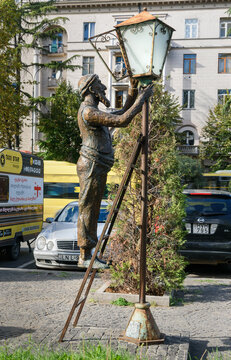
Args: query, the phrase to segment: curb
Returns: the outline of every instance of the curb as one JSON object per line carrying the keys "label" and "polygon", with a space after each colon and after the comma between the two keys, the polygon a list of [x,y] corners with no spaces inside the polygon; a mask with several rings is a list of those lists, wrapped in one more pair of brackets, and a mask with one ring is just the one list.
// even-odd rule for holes
{"label": "curb", "polygon": [[[132,303],[138,303],[139,301],[139,295],[137,294],[116,293],[112,293],[106,292],[105,291],[110,285],[110,281],[107,281],[98,289],[93,293],[88,294],[88,302],[91,302],[92,300],[96,301],[101,304],[110,304],[111,302],[116,300],[121,297]],[[146,295],[146,301],[150,303],[152,307],[153,306],[158,306],[169,307],[170,305],[170,295],[165,294],[167,295],[159,296]]]}

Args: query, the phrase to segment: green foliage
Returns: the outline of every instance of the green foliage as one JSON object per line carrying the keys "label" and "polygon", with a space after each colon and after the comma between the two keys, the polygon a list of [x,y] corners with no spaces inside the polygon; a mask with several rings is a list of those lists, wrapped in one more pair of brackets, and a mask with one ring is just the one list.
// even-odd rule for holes
{"label": "green foliage", "polygon": [[[149,124],[149,159],[148,182],[148,201],[149,199],[147,222],[147,274],[146,281],[147,293],[157,295],[162,294],[167,290],[180,287],[185,277],[184,268],[185,264],[184,259],[176,252],[184,242],[184,232],[182,226],[182,219],[185,215],[184,208],[184,199],[180,175],[179,157],[176,148],[175,130],[180,121],[179,112],[180,108],[175,99],[171,97],[169,93],[164,90],[162,84],[156,83],[150,109]],[[129,190],[122,205],[122,209],[119,213],[111,245],[111,256],[114,264],[110,268],[112,282],[111,286],[128,291],[136,292],[139,287],[139,271],[141,212],[141,182],[140,165],[138,161]],[[117,131],[116,162],[117,172],[123,174],[135,142],[141,132],[141,117],[137,116],[127,128]]]}
{"label": "green foliage", "polygon": [[203,175],[202,177],[203,170],[202,166],[199,160],[191,158],[192,157],[180,155],[178,157],[179,166],[178,167],[178,174],[181,179],[183,184],[187,187],[194,188],[200,188],[203,182]]}
{"label": "green foliage", "polygon": [[17,36],[19,18],[14,0],[1,0],[0,5],[0,65],[1,63],[0,79],[0,147],[6,146],[11,147],[13,146],[15,140],[14,135],[16,134],[19,136],[21,132],[19,117],[22,119],[27,115],[29,111],[26,105],[22,94],[18,92],[14,85],[16,77],[16,72],[21,68],[17,58],[17,50],[12,45],[12,37]]}
{"label": "green foliage", "polygon": [[189,360],[201,360],[205,359],[212,360],[230,360],[231,358],[231,353],[227,354],[226,354],[223,356],[218,349],[214,350],[213,350],[210,352],[207,351],[207,348],[202,355],[203,356],[199,358],[197,357],[193,357],[193,359],[189,353]]}
{"label": "green foliage", "polygon": [[95,345],[89,342],[84,344],[84,341],[76,351],[71,351],[60,349],[55,350],[33,344],[27,346],[21,347],[15,350],[11,350],[6,346],[0,348],[0,360],[45,360],[43,359],[50,360],[133,360],[136,358],[137,360],[141,357],[138,356],[134,358],[134,355],[130,355],[127,351],[120,349],[113,351],[110,346],[105,347],[100,343]]}
{"label": "green foliage", "polygon": [[49,1],[17,2],[13,0],[0,0],[0,62],[1,66],[0,79],[0,147],[6,146],[10,147],[19,147],[20,137],[25,117],[27,116],[32,108],[31,96],[24,91],[25,84],[33,84],[32,80],[25,82],[23,78],[27,72],[32,75],[31,70],[35,64],[38,70],[44,68],[49,68],[59,70],[68,69],[73,70],[79,67],[71,64],[71,62],[77,55],[72,57],[61,63],[57,61],[52,61],[51,63],[43,64],[26,63],[22,60],[28,58],[23,56],[29,48],[40,50],[39,40],[45,38],[50,38],[54,37],[56,33],[61,31],[60,23],[66,22],[67,18],[59,17],[48,18],[46,14],[53,13],[57,10],[54,0]]}
{"label": "green foliage", "polygon": [[124,298],[120,297],[117,299],[112,301],[111,304],[119,306],[134,306],[134,303],[128,301]]}
{"label": "green foliage", "polygon": [[226,101],[224,105],[220,104],[216,105],[214,109],[210,110],[207,123],[204,128],[203,133],[204,141],[202,141],[201,150],[201,157],[203,160],[207,159],[211,161],[211,170],[214,171],[222,169],[231,169],[230,155],[231,151],[231,138],[230,134],[231,124],[231,118],[230,103],[231,99],[227,94]]}
{"label": "green foliage", "polygon": [[170,306],[180,306],[184,304],[184,299],[182,298],[171,296],[170,297]]}
{"label": "green foliage", "polygon": [[71,85],[63,81],[58,87],[54,96],[47,99],[46,102],[47,106],[45,111],[40,116],[40,121],[38,127],[40,131],[44,134],[46,140],[39,140],[39,146],[42,151],[40,154],[44,159],[69,161],[75,163],[78,158],[81,141],[77,119],[77,115],[81,100],[79,93],[73,89]]}
{"label": "green foliage", "polygon": [[0,5],[0,48],[3,49],[9,46],[9,42],[16,33],[17,31],[17,26],[18,18],[16,10],[16,6],[15,1],[11,0],[1,0]]}

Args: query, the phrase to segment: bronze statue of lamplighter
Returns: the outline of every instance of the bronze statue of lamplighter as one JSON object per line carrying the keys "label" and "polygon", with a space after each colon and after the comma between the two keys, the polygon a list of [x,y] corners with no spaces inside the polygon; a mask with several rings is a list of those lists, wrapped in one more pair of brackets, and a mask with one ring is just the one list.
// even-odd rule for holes
{"label": "bronze statue of lamplighter", "polygon": [[[112,112],[103,112],[97,108],[100,101],[107,107],[111,106],[106,96],[106,86],[102,84],[99,78],[96,74],[90,74],[82,77],[78,84],[80,93],[84,100],[81,105],[78,114],[78,123],[82,140],[80,155],[77,165],[77,171],[80,183],[79,206],[79,213],[77,226],[78,236],[78,245],[80,248],[80,255],[78,263],[78,267],[88,268],[92,257],[91,250],[97,245],[97,223],[99,215],[101,202],[106,185],[107,175],[114,163],[114,154],[109,127],[124,127],[129,124],[136,114],[140,112],[145,101],[151,96],[152,92],[151,87],[148,87],[138,95],[137,82],[136,80],[131,79],[131,87],[128,92],[128,96],[124,107],[120,110]],[[104,269],[109,266],[100,259],[96,258],[93,264],[93,269]]]}
{"label": "bronze statue of lamplighter", "polygon": [[[150,311],[150,304],[146,302],[146,237],[147,199],[148,153],[148,133],[149,101],[152,91],[148,84],[161,77],[171,38],[174,29],[143,9],[144,11],[115,26],[114,29],[90,38],[89,40],[113,77],[115,77],[100,54],[100,49],[97,45],[105,41],[118,40],[120,48],[132,86],[129,90],[127,102],[121,110],[109,113],[98,110],[98,105],[100,101],[109,107],[109,102],[105,96],[106,87],[101,84],[97,75],[88,75],[82,78],[79,83],[79,89],[84,99],[78,114],[79,125],[83,141],[80,156],[77,167],[80,180],[80,210],[78,226],[78,238],[80,250],[79,266],[88,267],[60,337],[59,341],[62,342],[76,308],[79,307],[73,326],[76,326],[93,282],[97,269],[108,267],[95,257],[99,249],[101,258],[108,240],[108,235],[104,238],[106,231],[110,234],[128,184],[131,178],[133,167],[137,160],[139,154],[141,151],[141,179],[142,185],[141,194],[142,200],[141,211],[140,262],[140,278],[139,301],[135,308],[125,331],[119,338],[120,340],[132,342],[138,345],[158,344],[164,342],[164,337],[159,330]],[[113,163],[113,150],[108,127],[120,127],[127,126],[135,115],[140,111],[143,104],[143,110],[141,136],[136,143],[108,217],[98,243],[97,242],[97,221],[100,209],[100,204],[105,186],[107,174]],[[141,86],[148,86],[145,90],[138,95],[137,86],[137,79]],[[91,249],[96,245],[94,253],[91,258]],[[95,269],[88,282],[88,277],[92,269]],[[119,81],[125,76],[115,79]],[[84,298],[80,298],[84,292]]]}

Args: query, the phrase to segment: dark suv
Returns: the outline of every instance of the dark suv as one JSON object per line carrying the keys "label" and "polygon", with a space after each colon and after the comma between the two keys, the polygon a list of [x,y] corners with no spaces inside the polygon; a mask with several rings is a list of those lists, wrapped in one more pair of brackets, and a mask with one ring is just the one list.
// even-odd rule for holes
{"label": "dark suv", "polygon": [[187,258],[190,263],[208,264],[231,263],[231,193],[223,191],[213,190],[193,190],[189,189],[184,191],[186,198],[186,210],[185,227],[188,233],[186,238],[188,238],[184,246],[180,251],[181,254]]}

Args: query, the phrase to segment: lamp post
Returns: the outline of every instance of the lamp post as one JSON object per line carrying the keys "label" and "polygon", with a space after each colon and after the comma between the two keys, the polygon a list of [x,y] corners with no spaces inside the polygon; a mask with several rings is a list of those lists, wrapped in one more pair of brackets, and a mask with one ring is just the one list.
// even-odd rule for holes
{"label": "lamp post", "polygon": [[[142,87],[144,87],[161,77],[171,38],[174,29],[152,15],[145,8],[142,12],[115,26],[115,29],[103,33],[89,38],[90,42],[113,77],[118,81],[122,80],[126,76],[137,79]],[[146,249],[147,227],[147,187],[148,165],[148,130],[149,102],[147,101],[143,104],[142,129],[142,137],[141,170],[142,182],[141,197],[142,201],[141,208],[141,233],[140,242],[141,246],[140,255],[140,280],[139,303],[135,304],[135,308],[124,333],[119,339],[139,344],[156,344],[164,341],[164,337],[161,335],[150,310],[150,304],[146,302]],[[127,73],[119,77],[109,68],[100,52],[101,52],[100,43],[105,43],[110,41],[114,44],[115,40],[118,42],[121,50],[126,67]]]}
{"label": "lamp post", "polygon": [[[119,24],[115,27],[119,43],[129,76],[137,79],[143,87],[147,85],[161,76],[172,34],[174,29],[164,23],[144,9],[144,11]],[[143,105],[142,128],[142,134],[143,138],[141,160],[142,187],[141,192],[141,197],[142,201],[141,208],[141,231],[140,270],[140,280],[139,303],[135,304],[135,308],[129,321],[126,329],[119,339],[139,344],[154,344],[164,342],[164,337],[160,332],[150,310],[150,304],[146,302],[146,248],[147,226],[147,187],[148,165],[148,128],[149,104],[147,100]]]}

